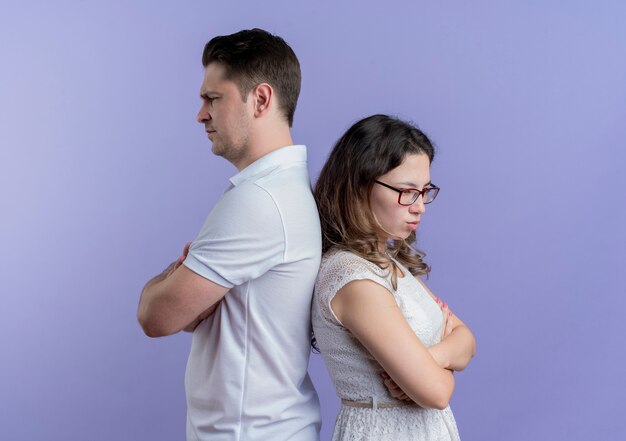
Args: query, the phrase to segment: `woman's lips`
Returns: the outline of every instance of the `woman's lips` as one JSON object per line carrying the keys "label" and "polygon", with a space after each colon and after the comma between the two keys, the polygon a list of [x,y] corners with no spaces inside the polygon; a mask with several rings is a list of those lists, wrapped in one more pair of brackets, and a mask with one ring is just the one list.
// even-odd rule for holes
{"label": "woman's lips", "polygon": [[414,222],[407,222],[407,224],[411,230],[415,231],[418,228],[420,221],[416,221]]}

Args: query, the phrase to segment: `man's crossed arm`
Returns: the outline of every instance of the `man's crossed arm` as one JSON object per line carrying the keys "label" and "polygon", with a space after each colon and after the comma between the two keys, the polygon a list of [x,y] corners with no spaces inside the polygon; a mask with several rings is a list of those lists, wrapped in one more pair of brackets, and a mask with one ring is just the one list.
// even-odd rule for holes
{"label": "man's crossed arm", "polygon": [[154,337],[167,336],[178,332],[182,330],[191,331],[204,319],[213,313],[219,302],[229,289],[213,282],[195,273],[182,264],[188,254],[190,243],[187,243],[181,256],[161,273],[148,282],[142,291],[138,311],[138,320],[147,336]]}

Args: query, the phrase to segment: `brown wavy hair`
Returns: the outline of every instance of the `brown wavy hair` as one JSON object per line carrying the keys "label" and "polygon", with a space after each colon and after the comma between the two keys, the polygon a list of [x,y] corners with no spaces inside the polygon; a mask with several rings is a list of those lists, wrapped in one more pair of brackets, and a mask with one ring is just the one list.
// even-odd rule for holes
{"label": "brown wavy hair", "polygon": [[336,248],[349,251],[385,269],[390,269],[392,286],[397,289],[397,266],[393,259],[399,261],[414,275],[428,275],[430,268],[424,261],[425,253],[411,245],[415,240],[415,231],[406,239],[390,239],[385,253],[379,249],[379,236],[387,235],[373,215],[370,204],[370,194],[375,180],[401,164],[408,154],[426,154],[432,164],[436,151],[428,137],[420,130],[409,123],[390,116],[378,114],[363,119],[357,122],[338,140],[320,174],[315,187],[314,194],[320,215],[323,244],[323,252]]}

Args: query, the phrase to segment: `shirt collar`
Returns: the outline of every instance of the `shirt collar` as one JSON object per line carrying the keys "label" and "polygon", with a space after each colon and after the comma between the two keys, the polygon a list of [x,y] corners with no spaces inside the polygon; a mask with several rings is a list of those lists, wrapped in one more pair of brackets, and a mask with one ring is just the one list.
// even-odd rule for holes
{"label": "shirt collar", "polygon": [[291,145],[282,147],[267,154],[258,159],[230,178],[230,182],[235,186],[237,186],[254,176],[267,170],[279,166],[283,166],[300,162],[306,162],[307,156],[306,145]]}

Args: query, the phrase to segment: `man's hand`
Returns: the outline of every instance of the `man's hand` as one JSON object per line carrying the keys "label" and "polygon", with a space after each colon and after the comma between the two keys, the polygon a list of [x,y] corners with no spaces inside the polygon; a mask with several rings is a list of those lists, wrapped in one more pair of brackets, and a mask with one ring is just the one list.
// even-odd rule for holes
{"label": "man's hand", "polygon": [[181,267],[189,252],[191,242],[185,244],[181,255],[162,272],[147,283],[142,291],[137,315],[144,332],[151,337],[159,337],[173,334],[182,330],[193,330],[203,320],[216,310],[215,305],[220,301],[229,289],[202,277],[185,267]]}
{"label": "man's hand", "polygon": [[179,268],[187,257],[191,243],[192,242],[187,242],[184,247],[183,252],[180,257],[178,257],[176,261],[172,262],[165,270],[148,283],[154,282],[155,283],[159,282],[167,278],[173,274],[175,270]]}
{"label": "man's hand", "polygon": [[165,270],[166,274],[165,276],[166,278],[170,276],[178,267],[180,267],[188,255],[191,242],[187,242],[184,247],[183,251],[180,257],[174,262]]}
{"label": "man's hand", "polygon": [[193,332],[198,325],[204,320],[214,313],[218,306],[222,302],[220,300],[202,313],[191,323],[184,328],[183,331],[188,332]]}
{"label": "man's hand", "polygon": [[[183,331],[188,332],[193,332],[200,322],[204,320],[214,313],[221,300],[213,305],[203,312],[192,322],[183,329]],[[191,242],[185,244],[182,255],[165,270],[169,271],[166,276],[167,277],[172,273],[179,267],[180,267],[188,255]]]}

